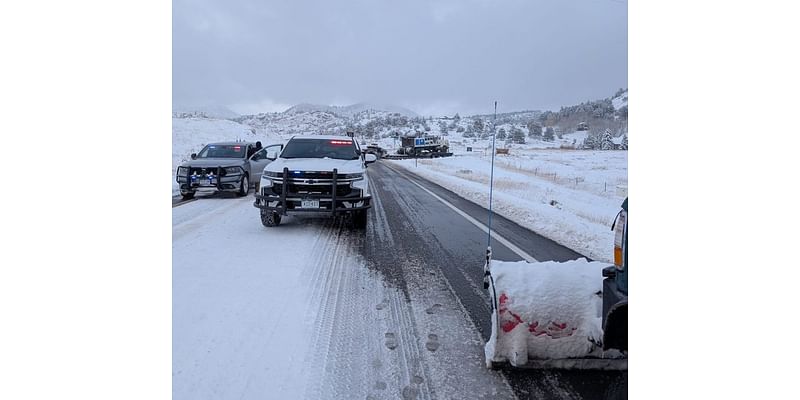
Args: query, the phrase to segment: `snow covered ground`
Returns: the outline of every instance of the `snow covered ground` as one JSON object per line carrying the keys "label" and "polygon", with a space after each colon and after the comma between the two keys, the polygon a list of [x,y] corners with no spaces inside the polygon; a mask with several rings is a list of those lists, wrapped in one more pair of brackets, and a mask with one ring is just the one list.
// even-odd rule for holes
{"label": "snow covered ground", "polygon": [[[408,292],[387,283],[380,273],[372,269],[359,251],[374,233],[351,232],[329,219],[301,219],[288,216],[277,229],[263,228],[251,197],[199,198],[173,209],[173,399],[355,399],[468,398],[509,399],[515,396],[500,374],[484,369],[481,340],[444,283],[427,276],[425,281],[409,280]],[[397,261],[412,264],[419,260],[409,259]]]}
{"label": "snow covered ground", "polygon": [[[495,158],[493,209],[499,214],[595,260],[612,261],[613,233],[610,228],[622,202],[627,195],[627,151],[593,151],[521,148],[512,148],[509,155],[500,155]],[[385,160],[432,181],[488,209],[491,151],[476,147],[474,152],[456,151],[457,155],[447,158],[411,160]]]}

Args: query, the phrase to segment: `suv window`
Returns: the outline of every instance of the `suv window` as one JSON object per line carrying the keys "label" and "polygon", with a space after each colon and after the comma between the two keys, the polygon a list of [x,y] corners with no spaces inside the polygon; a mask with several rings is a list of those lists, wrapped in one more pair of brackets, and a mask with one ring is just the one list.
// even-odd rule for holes
{"label": "suv window", "polygon": [[286,159],[297,158],[326,158],[348,160],[355,160],[360,158],[360,154],[354,144],[352,140],[309,139],[291,139],[279,157]]}
{"label": "suv window", "polygon": [[244,158],[246,151],[246,145],[208,145],[199,152],[196,158]]}

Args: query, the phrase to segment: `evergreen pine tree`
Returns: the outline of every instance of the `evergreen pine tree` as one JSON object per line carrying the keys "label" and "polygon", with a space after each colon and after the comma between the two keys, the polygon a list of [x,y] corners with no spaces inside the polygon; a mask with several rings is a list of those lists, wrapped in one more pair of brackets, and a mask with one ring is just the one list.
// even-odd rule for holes
{"label": "evergreen pine tree", "polygon": [[525,135],[523,131],[519,128],[518,127],[514,127],[511,131],[511,139],[512,139],[514,143],[520,144],[524,144],[525,142]]}
{"label": "evergreen pine tree", "polygon": [[610,129],[606,129],[603,134],[602,137],[601,144],[600,146],[601,150],[613,150],[614,148],[614,144],[612,140],[612,137]]}
{"label": "evergreen pine tree", "polygon": [[540,138],[542,135],[542,127],[538,124],[533,121],[530,121],[527,126],[529,130],[529,136],[531,137],[535,137]]}
{"label": "evergreen pine tree", "polygon": [[473,124],[473,127],[476,132],[483,132],[484,128],[484,123],[482,119],[480,118],[476,118]]}

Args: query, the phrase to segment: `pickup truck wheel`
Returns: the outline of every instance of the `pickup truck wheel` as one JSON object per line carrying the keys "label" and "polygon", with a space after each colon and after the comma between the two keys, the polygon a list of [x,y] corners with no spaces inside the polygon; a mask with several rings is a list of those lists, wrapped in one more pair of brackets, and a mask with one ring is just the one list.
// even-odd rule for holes
{"label": "pickup truck wheel", "polygon": [[279,225],[281,220],[281,215],[275,212],[266,210],[262,210],[261,214],[261,218],[262,224],[266,227],[274,227]]}
{"label": "pickup truck wheel", "polygon": [[240,183],[240,187],[238,193],[237,191],[237,195],[241,197],[246,196],[249,194],[249,181],[247,175],[244,175]]}

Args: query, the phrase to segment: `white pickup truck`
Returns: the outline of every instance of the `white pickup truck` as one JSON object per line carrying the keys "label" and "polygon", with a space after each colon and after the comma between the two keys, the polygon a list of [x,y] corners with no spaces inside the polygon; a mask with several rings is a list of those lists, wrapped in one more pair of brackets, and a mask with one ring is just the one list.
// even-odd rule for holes
{"label": "white pickup truck", "polygon": [[371,206],[371,196],[369,190],[369,181],[366,171],[367,164],[375,162],[377,158],[374,154],[364,153],[352,137],[314,135],[292,137],[274,161],[265,167],[261,176],[259,192],[255,196],[254,206],[260,209],[261,221],[264,226],[271,227],[279,225],[283,215],[294,214],[323,215],[333,216],[344,215],[357,228],[365,228],[367,221],[367,211]]}

